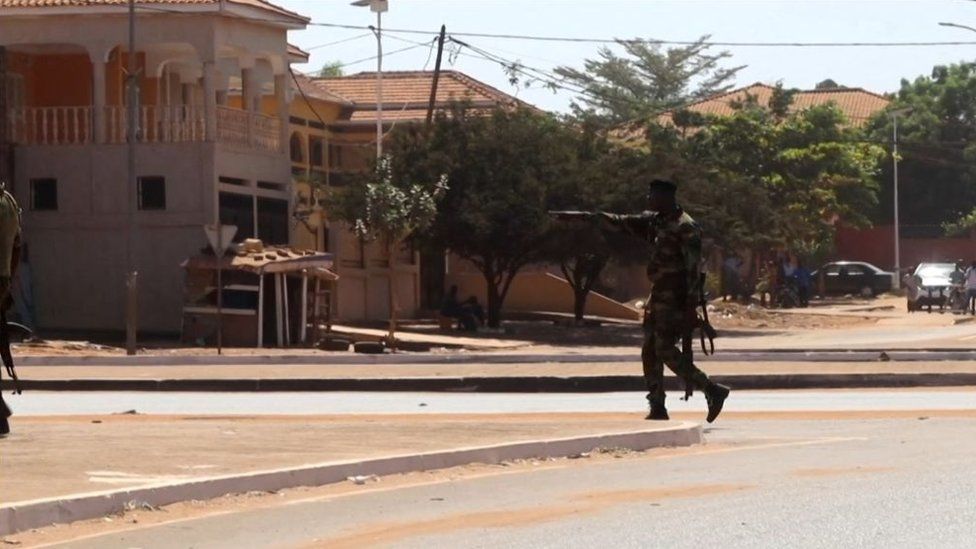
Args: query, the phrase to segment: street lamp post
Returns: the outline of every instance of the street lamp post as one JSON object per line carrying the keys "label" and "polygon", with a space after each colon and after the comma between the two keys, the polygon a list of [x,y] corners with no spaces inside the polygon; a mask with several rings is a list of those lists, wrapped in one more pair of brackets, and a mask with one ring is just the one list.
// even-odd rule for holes
{"label": "street lamp post", "polygon": [[375,31],[377,42],[377,82],[376,105],[376,149],[377,161],[382,157],[383,119],[382,85],[383,87],[382,70],[382,58],[383,54],[382,45],[382,13],[388,11],[388,0],[357,0],[351,4],[358,7],[370,7],[371,11],[375,13],[377,19]]}
{"label": "street lamp post", "polygon": [[900,271],[901,267],[900,248],[899,193],[898,165],[899,161],[898,146],[898,117],[911,112],[911,108],[904,108],[889,112],[893,123],[893,138],[892,151],[893,173],[893,208],[894,242],[894,287],[900,287]]}

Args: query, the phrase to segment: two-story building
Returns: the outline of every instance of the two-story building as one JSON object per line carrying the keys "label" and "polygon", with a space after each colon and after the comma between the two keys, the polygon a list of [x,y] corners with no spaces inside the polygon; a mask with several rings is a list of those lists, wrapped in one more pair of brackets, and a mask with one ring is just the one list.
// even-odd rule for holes
{"label": "two-story building", "polygon": [[[182,281],[180,262],[207,246],[203,226],[219,220],[238,226],[238,238],[257,236],[272,244],[290,242],[292,198],[289,146],[290,62],[302,56],[287,46],[287,31],[305,28],[308,19],[261,0],[139,0],[135,21],[135,50],[129,51],[127,3],[117,0],[0,0],[0,46],[5,56],[6,137],[12,148],[13,189],[24,210],[23,221],[34,289],[36,325],[47,329],[120,330],[124,324],[125,275],[131,264],[139,273],[139,329],[152,332],[176,332],[180,330]],[[139,95],[135,189],[127,177],[127,64],[135,57]]]}

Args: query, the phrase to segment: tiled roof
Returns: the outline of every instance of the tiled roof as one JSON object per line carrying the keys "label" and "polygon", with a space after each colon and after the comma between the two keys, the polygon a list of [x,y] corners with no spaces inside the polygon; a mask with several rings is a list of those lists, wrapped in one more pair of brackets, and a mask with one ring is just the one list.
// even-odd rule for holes
{"label": "tiled roof", "polygon": [[[796,112],[833,102],[846,116],[852,126],[864,125],[872,115],[886,108],[890,101],[881,95],[858,88],[831,88],[825,89],[798,91],[793,97],[793,102],[790,108],[791,112]],[[767,107],[775,89],[767,84],[758,83],[712,97],[688,105],[683,109],[702,114],[721,116],[730,116],[735,112],[734,105],[745,101],[750,96],[754,97],[759,105]],[[665,124],[671,123],[673,111],[659,115],[658,122]]]}
{"label": "tiled roof", "polygon": [[[383,73],[383,119],[391,121],[402,120],[423,120],[426,116],[433,79],[433,71],[394,71]],[[468,101],[475,107],[482,107],[502,105],[518,105],[534,108],[515,97],[457,71],[442,71],[438,86],[436,105],[442,108],[452,101]],[[351,119],[354,123],[375,120],[377,81],[376,72],[365,72],[343,77],[317,78],[313,80],[316,85],[354,102],[358,106]]]}
{"label": "tiled roof", "polygon": [[[71,8],[101,6],[124,6],[128,5],[128,0],[0,0],[0,8]],[[256,8],[287,17],[307,21],[305,17],[286,9],[265,0],[226,0],[227,3]],[[219,5],[220,0],[137,0],[137,6],[150,5]]]}
{"label": "tiled roof", "polygon": [[289,43],[287,46],[287,52],[289,56],[293,59],[299,59],[304,61],[302,62],[307,62],[312,54],[303,50],[297,46]]}
{"label": "tiled roof", "polygon": [[340,104],[346,106],[352,106],[353,104],[351,100],[321,86],[317,85],[315,81],[309,77],[295,71],[295,80],[299,87],[300,91],[310,98],[318,99],[324,101]]}

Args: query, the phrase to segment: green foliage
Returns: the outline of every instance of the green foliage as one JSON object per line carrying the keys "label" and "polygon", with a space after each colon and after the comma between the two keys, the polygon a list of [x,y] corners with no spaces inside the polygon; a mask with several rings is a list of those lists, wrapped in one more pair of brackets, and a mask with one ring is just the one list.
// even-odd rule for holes
{"label": "green foliage", "polygon": [[732,116],[712,118],[691,133],[668,127],[653,126],[648,130],[652,146],[650,163],[663,175],[682,181],[682,201],[716,243],[724,248],[761,250],[778,247],[813,253],[832,242],[835,221],[839,219],[856,226],[870,223],[867,215],[876,203],[878,165],[885,156],[883,148],[864,141],[857,130],[848,127],[842,113],[832,105],[813,108],[788,115],[789,93],[782,93],[784,99],[768,110],[750,102],[744,102]]}
{"label": "green foliage", "polygon": [[565,66],[556,68],[555,72],[571,85],[584,90],[573,107],[578,116],[595,118],[611,125],[636,120],[646,120],[663,111],[677,108],[690,101],[707,97],[730,89],[735,76],[743,67],[723,68],[723,63],[732,55],[727,52],[710,53],[710,46],[704,43],[710,38],[704,35],[692,45],[663,49],[660,45],[644,40],[617,40],[625,53],[622,57],[609,48],[600,48],[597,59],[586,59],[582,70]]}
{"label": "green foliage", "polygon": [[439,114],[429,129],[405,126],[395,131],[390,144],[395,172],[408,173],[415,180],[430,179],[432,174],[446,173],[452,185],[443,198],[435,223],[424,234],[425,238],[472,262],[484,274],[488,288],[488,319],[490,325],[497,326],[500,320],[500,310],[513,278],[519,270],[541,257],[551,224],[547,213],[552,189],[569,174],[574,160],[569,129],[552,116],[525,109],[473,113],[464,105],[457,105],[448,112]]}
{"label": "green foliage", "polygon": [[333,61],[326,64],[319,70],[317,76],[320,78],[329,78],[340,77],[345,75],[342,62],[337,60],[338,61]]}
{"label": "green foliage", "polygon": [[[938,236],[943,225],[951,225],[976,208],[976,93],[976,63],[961,63],[935,67],[930,76],[921,76],[912,81],[904,80],[889,112],[879,113],[870,123],[870,136],[876,141],[891,144],[893,136],[892,112],[908,108],[912,111],[898,114],[900,219],[905,235]],[[881,179],[884,183],[880,197],[881,203],[887,205],[873,216],[876,222],[890,223],[892,219],[892,174],[891,161],[885,163]]]}
{"label": "green foliage", "polygon": [[362,181],[335,192],[329,202],[331,213],[338,219],[348,222],[359,237],[365,240],[378,240],[391,247],[418,232],[428,229],[433,222],[437,213],[437,201],[447,190],[447,176],[442,174],[434,185],[404,183],[402,179],[395,178],[389,157],[384,157],[377,163],[374,181]]}

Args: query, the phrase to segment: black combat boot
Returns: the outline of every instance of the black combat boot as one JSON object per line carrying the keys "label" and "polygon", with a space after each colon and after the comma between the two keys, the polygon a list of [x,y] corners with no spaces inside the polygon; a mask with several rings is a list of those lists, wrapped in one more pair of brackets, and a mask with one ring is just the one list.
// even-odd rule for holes
{"label": "black combat boot", "polygon": [[653,404],[653,402],[650,406],[650,410],[649,414],[644,418],[647,420],[670,420],[668,412],[666,408],[663,404]]}
{"label": "black combat boot", "polygon": [[710,382],[704,391],[708,406],[708,412],[706,420],[709,423],[714,422],[721,412],[725,401],[730,393],[730,388],[716,383]]}
{"label": "black combat boot", "polygon": [[0,437],[6,436],[10,431],[8,419],[12,414],[11,410],[7,406],[4,401],[0,397]]}

